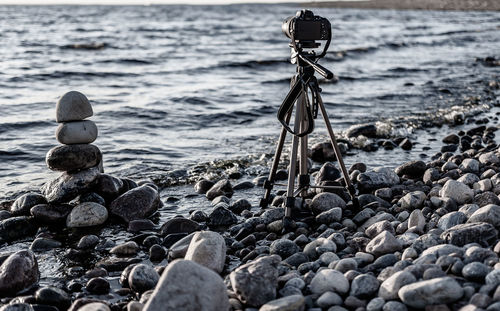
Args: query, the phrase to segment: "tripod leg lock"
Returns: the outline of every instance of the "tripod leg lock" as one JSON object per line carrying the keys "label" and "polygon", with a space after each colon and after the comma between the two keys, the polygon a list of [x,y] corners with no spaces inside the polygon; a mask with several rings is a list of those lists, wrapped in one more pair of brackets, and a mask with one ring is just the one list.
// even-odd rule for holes
{"label": "tripod leg lock", "polygon": [[310,176],[308,175],[299,175],[299,188],[305,188],[310,186]]}

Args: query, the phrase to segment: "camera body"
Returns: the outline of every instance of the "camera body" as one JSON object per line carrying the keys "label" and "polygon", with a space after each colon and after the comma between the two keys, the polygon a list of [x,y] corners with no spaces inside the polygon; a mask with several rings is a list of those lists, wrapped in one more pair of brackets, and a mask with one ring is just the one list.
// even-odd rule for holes
{"label": "camera body", "polygon": [[297,12],[296,16],[289,17],[282,23],[282,30],[285,35],[292,40],[301,42],[305,41],[326,40],[330,40],[331,36],[331,25],[328,19],[315,15],[311,10],[302,10]]}

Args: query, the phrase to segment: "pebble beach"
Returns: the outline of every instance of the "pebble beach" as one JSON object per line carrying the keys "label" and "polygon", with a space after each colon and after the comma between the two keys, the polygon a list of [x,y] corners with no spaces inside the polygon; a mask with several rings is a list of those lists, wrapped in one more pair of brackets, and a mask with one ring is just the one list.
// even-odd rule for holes
{"label": "pebble beach", "polygon": [[[236,160],[219,159],[172,171],[160,178],[140,178],[138,173],[127,175],[106,166],[107,153],[99,144],[102,133],[97,99],[78,89],[64,91],[50,107],[51,144],[39,160],[49,174],[41,173],[43,183],[28,184],[0,198],[0,311],[158,311],[162,310],[215,311],[410,311],[415,310],[438,311],[500,311],[500,146],[497,142],[500,128],[500,81],[498,77],[499,60],[493,56],[472,59],[477,66],[487,68],[487,74],[479,70],[477,79],[456,98],[446,97],[452,104],[442,110],[431,110],[402,119],[412,131],[395,131],[384,122],[369,121],[346,126],[339,134],[340,149],[348,164],[349,175],[355,186],[360,207],[354,207],[346,191],[311,189],[296,203],[291,231],[283,230],[285,190],[276,186],[269,208],[258,207],[272,160],[271,152],[247,155]],[[308,156],[312,184],[345,186],[332,147],[322,131],[312,136]],[[288,155],[283,155],[276,178],[285,184],[288,177]],[[441,98],[459,91],[440,88]]]}

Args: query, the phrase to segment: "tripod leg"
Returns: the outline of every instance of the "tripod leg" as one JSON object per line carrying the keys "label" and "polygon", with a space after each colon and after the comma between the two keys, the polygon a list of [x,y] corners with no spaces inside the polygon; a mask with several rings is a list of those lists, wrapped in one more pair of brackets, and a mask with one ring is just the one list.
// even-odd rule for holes
{"label": "tripod leg", "polygon": [[356,191],[350,179],[348,172],[346,168],[335,136],[329,119],[321,97],[320,97],[318,93],[318,104],[319,106],[331,140],[332,146],[334,150],[337,160],[342,171],[344,180],[346,184],[355,210],[359,209],[359,202],[356,196]]}
{"label": "tripod leg", "polygon": [[[283,126],[279,137],[278,144],[276,148],[271,170],[268,179],[264,182],[265,193],[263,197],[260,202],[260,207],[265,208],[269,205],[269,201],[271,193],[275,179],[284,144],[286,136],[287,130]],[[291,116],[290,112],[286,117],[286,123],[289,123]]]}
{"label": "tripod leg", "polygon": [[[308,167],[307,148],[308,140],[307,135],[303,135],[305,136],[300,137],[300,150],[298,186],[300,189],[304,189],[300,193],[301,198],[307,196],[307,189],[310,185],[310,181]],[[299,98],[298,105],[300,104],[300,111],[301,117],[300,128],[301,132],[305,131],[307,127],[306,112],[306,98],[307,94],[303,93]]]}

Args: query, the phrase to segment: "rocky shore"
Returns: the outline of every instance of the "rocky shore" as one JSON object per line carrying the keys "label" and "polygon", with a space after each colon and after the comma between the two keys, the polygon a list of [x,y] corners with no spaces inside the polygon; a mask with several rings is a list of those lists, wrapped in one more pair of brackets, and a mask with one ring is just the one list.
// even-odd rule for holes
{"label": "rocky shore", "polygon": [[[235,199],[238,193],[261,184],[267,175],[256,176],[251,183],[243,171],[233,171],[223,176],[210,174],[211,178],[198,180],[194,189],[206,204],[191,211],[188,217],[177,216],[162,220],[158,215],[174,197],[161,201],[159,185],[147,180],[135,181],[105,174],[100,150],[91,144],[98,132],[92,125],[75,131],[80,135],[57,134],[61,144],[47,154],[48,167],[63,172],[61,176],[46,183],[40,192],[24,194],[12,201],[0,201],[0,310],[256,310],[264,311],[307,310],[315,311],[374,310],[500,310],[500,242],[498,236],[500,225],[500,149],[495,139],[499,118],[478,120],[476,127],[444,136],[442,150],[425,162],[418,160],[403,163],[396,168],[383,167],[371,170],[368,163],[355,163],[348,169],[359,193],[360,209],[355,211],[344,192],[312,192],[296,207],[295,226],[293,232],[282,232],[283,191],[276,191],[271,208],[261,209],[252,205],[250,197]],[[328,154],[328,146],[323,144],[311,149],[311,173],[316,184],[342,184],[340,172]],[[49,284],[40,281],[41,258],[55,255],[64,265],[62,281]],[[57,120],[76,124],[61,124],[60,128],[76,128],[92,121],[83,120],[93,114],[88,111],[77,118]],[[374,132],[372,127],[350,129],[351,136],[363,141]],[[398,151],[412,146],[403,140],[386,144]],[[3,251],[20,240],[30,247],[10,252]],[[123,233],[125,239],[115,244],[108,236]],[[82,97],[74,96],[68,101],[86,104]],[[281,169],[278,175],[280,179],[287,179],[287,170]],[[99,234],[107,230],[107,236]]]}

